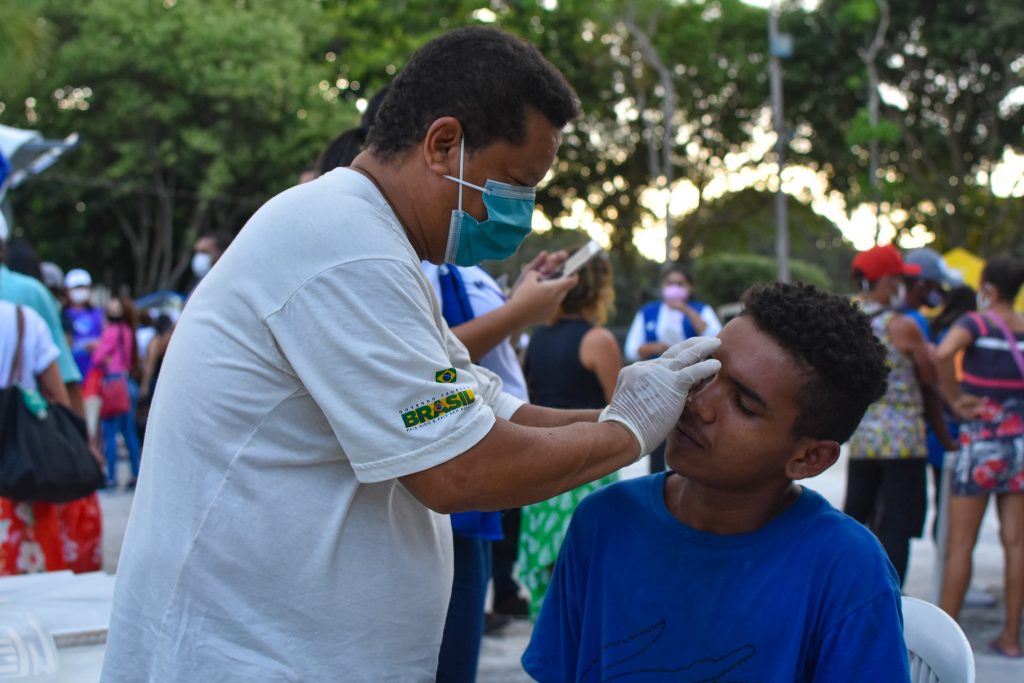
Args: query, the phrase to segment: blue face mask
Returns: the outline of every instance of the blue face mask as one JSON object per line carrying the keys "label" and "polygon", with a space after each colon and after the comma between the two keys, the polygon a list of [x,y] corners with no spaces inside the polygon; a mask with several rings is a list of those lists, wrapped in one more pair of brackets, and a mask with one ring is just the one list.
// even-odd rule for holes
{"label": "blue face mask", "polygon": [[[444,176],[459,184],[458,207],[452,214],[445,261],[462,266],[474,266],[485,260],[502,260],[512,255],[531,231],[535,200],[535,188],[516,186],[487,179],[484,188],[463,180],[464,137],[460,147],[460,177]],[[483,192],[483,201],[487,211],[487,219],[481,222],[462,210],[462,188],[465,185]]]}
{"label": "blue face mask", "polygon": [[941,291],[933,290],[928,293],[926,299],[926,303],[929,307],[934,308],[941,306],[944,302],[944,296]]}

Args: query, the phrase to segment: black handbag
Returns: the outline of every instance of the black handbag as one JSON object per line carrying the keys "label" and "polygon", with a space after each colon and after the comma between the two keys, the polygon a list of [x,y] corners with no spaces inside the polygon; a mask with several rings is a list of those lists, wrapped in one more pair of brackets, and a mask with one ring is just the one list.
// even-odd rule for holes
{"label": "black handbag", "polygon": [[17,307],[17,345],[7,387],[0,390],[0,496],[21,501],[66,502],[86,496],[105,485],[105,478],[99,464],[90,452],[85,421],[68,408],[58,404],[48,404],[38,392],[22,389],[16,381],[20,373],[24,319],[21,308]]}

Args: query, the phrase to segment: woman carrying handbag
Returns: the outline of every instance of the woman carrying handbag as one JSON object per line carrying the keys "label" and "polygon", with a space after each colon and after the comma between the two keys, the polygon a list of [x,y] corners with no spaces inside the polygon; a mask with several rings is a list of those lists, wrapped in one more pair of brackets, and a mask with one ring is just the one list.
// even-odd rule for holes
{"label": "woman carrying handbag", "polygon": [[135,378],[139,377],[135,338],[134,309],[129,301],[121,298],[112,298],[106,303],[105,313],[107,322],[92,356],[92,367],[104,372],[100,393],[102,400],[100,414],[107,467],[107,487],[112,488],[117,486],[116,468],[118,457],[117,435],[121,435],[128,451],[133,477],[128,486],[133,487],[138,476],[140,460],[140,446],[135,418],[135,409],[138,399],[139,389]]}
{"label": "woman carrying handbag", "polygon": [[[66,503],[56,503],[0,497],[0,575],[7,575],[68,569],[78,572],[96,571],[102,566],[101,513],[96,493],[92,493]],[[21,400],[21,389],[31,397],[37,390],[46,401],[36,408],[45,410],[47,405],[69,407],[69,399],[56,362],[59,352],[45,323],[33,310],[0,300],[0,387],[6,399],[13,396],[10,387],[21,387],[16,400]],[[0,443],[0,459],[15,456],[6,440]]]}

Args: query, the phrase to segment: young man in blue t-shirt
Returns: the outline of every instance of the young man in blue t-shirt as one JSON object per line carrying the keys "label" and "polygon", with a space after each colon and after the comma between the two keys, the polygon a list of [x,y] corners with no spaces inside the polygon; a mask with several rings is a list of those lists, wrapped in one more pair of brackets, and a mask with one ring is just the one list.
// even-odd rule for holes
{"label": "young man in blue t-shirt", "polygon": [[887,372],[884,352],[865,317],[847,300],[806,285],[776,284],[750,289],[743,314],[722,329],[719,376],[690,398],[666,444],[668,472],[615,484],[588,497],[576,511],[530,644],[522,660],[526,671],[539,681],[667,680],[678,681],[909,681],[898,580],[880,545],[869,531],[794,481],[817,475],[837,461],[839,445],[853,433],[867,407],[883,394]]}

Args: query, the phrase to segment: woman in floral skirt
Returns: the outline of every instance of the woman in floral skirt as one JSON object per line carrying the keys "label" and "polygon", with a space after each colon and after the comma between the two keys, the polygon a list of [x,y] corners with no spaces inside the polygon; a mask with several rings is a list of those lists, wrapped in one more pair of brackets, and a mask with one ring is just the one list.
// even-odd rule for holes
{"label": "woman in floral skirt", "polygon": [[[948,549],[939,606],[957,619],[972,572],[972,553],[990,495],[995,495],[1005,559],[1005,621],[1002,631],[989,646],[995,653],[1014,658],[1023,657],[1020,639],[1020,624],[1024,599],[1024,350],[1024,318],[1013,310],[1013,302],[1024,282],[1024,261],[996,257],[985,266],[978,295],[978,313],[969,313],[960,318],[941,343],[937,354],[944,398],[962,420],[960,435],[961,445],[953,472],[949,510]],[[956,382],[954,358],[963,350],[962,382]]]}

